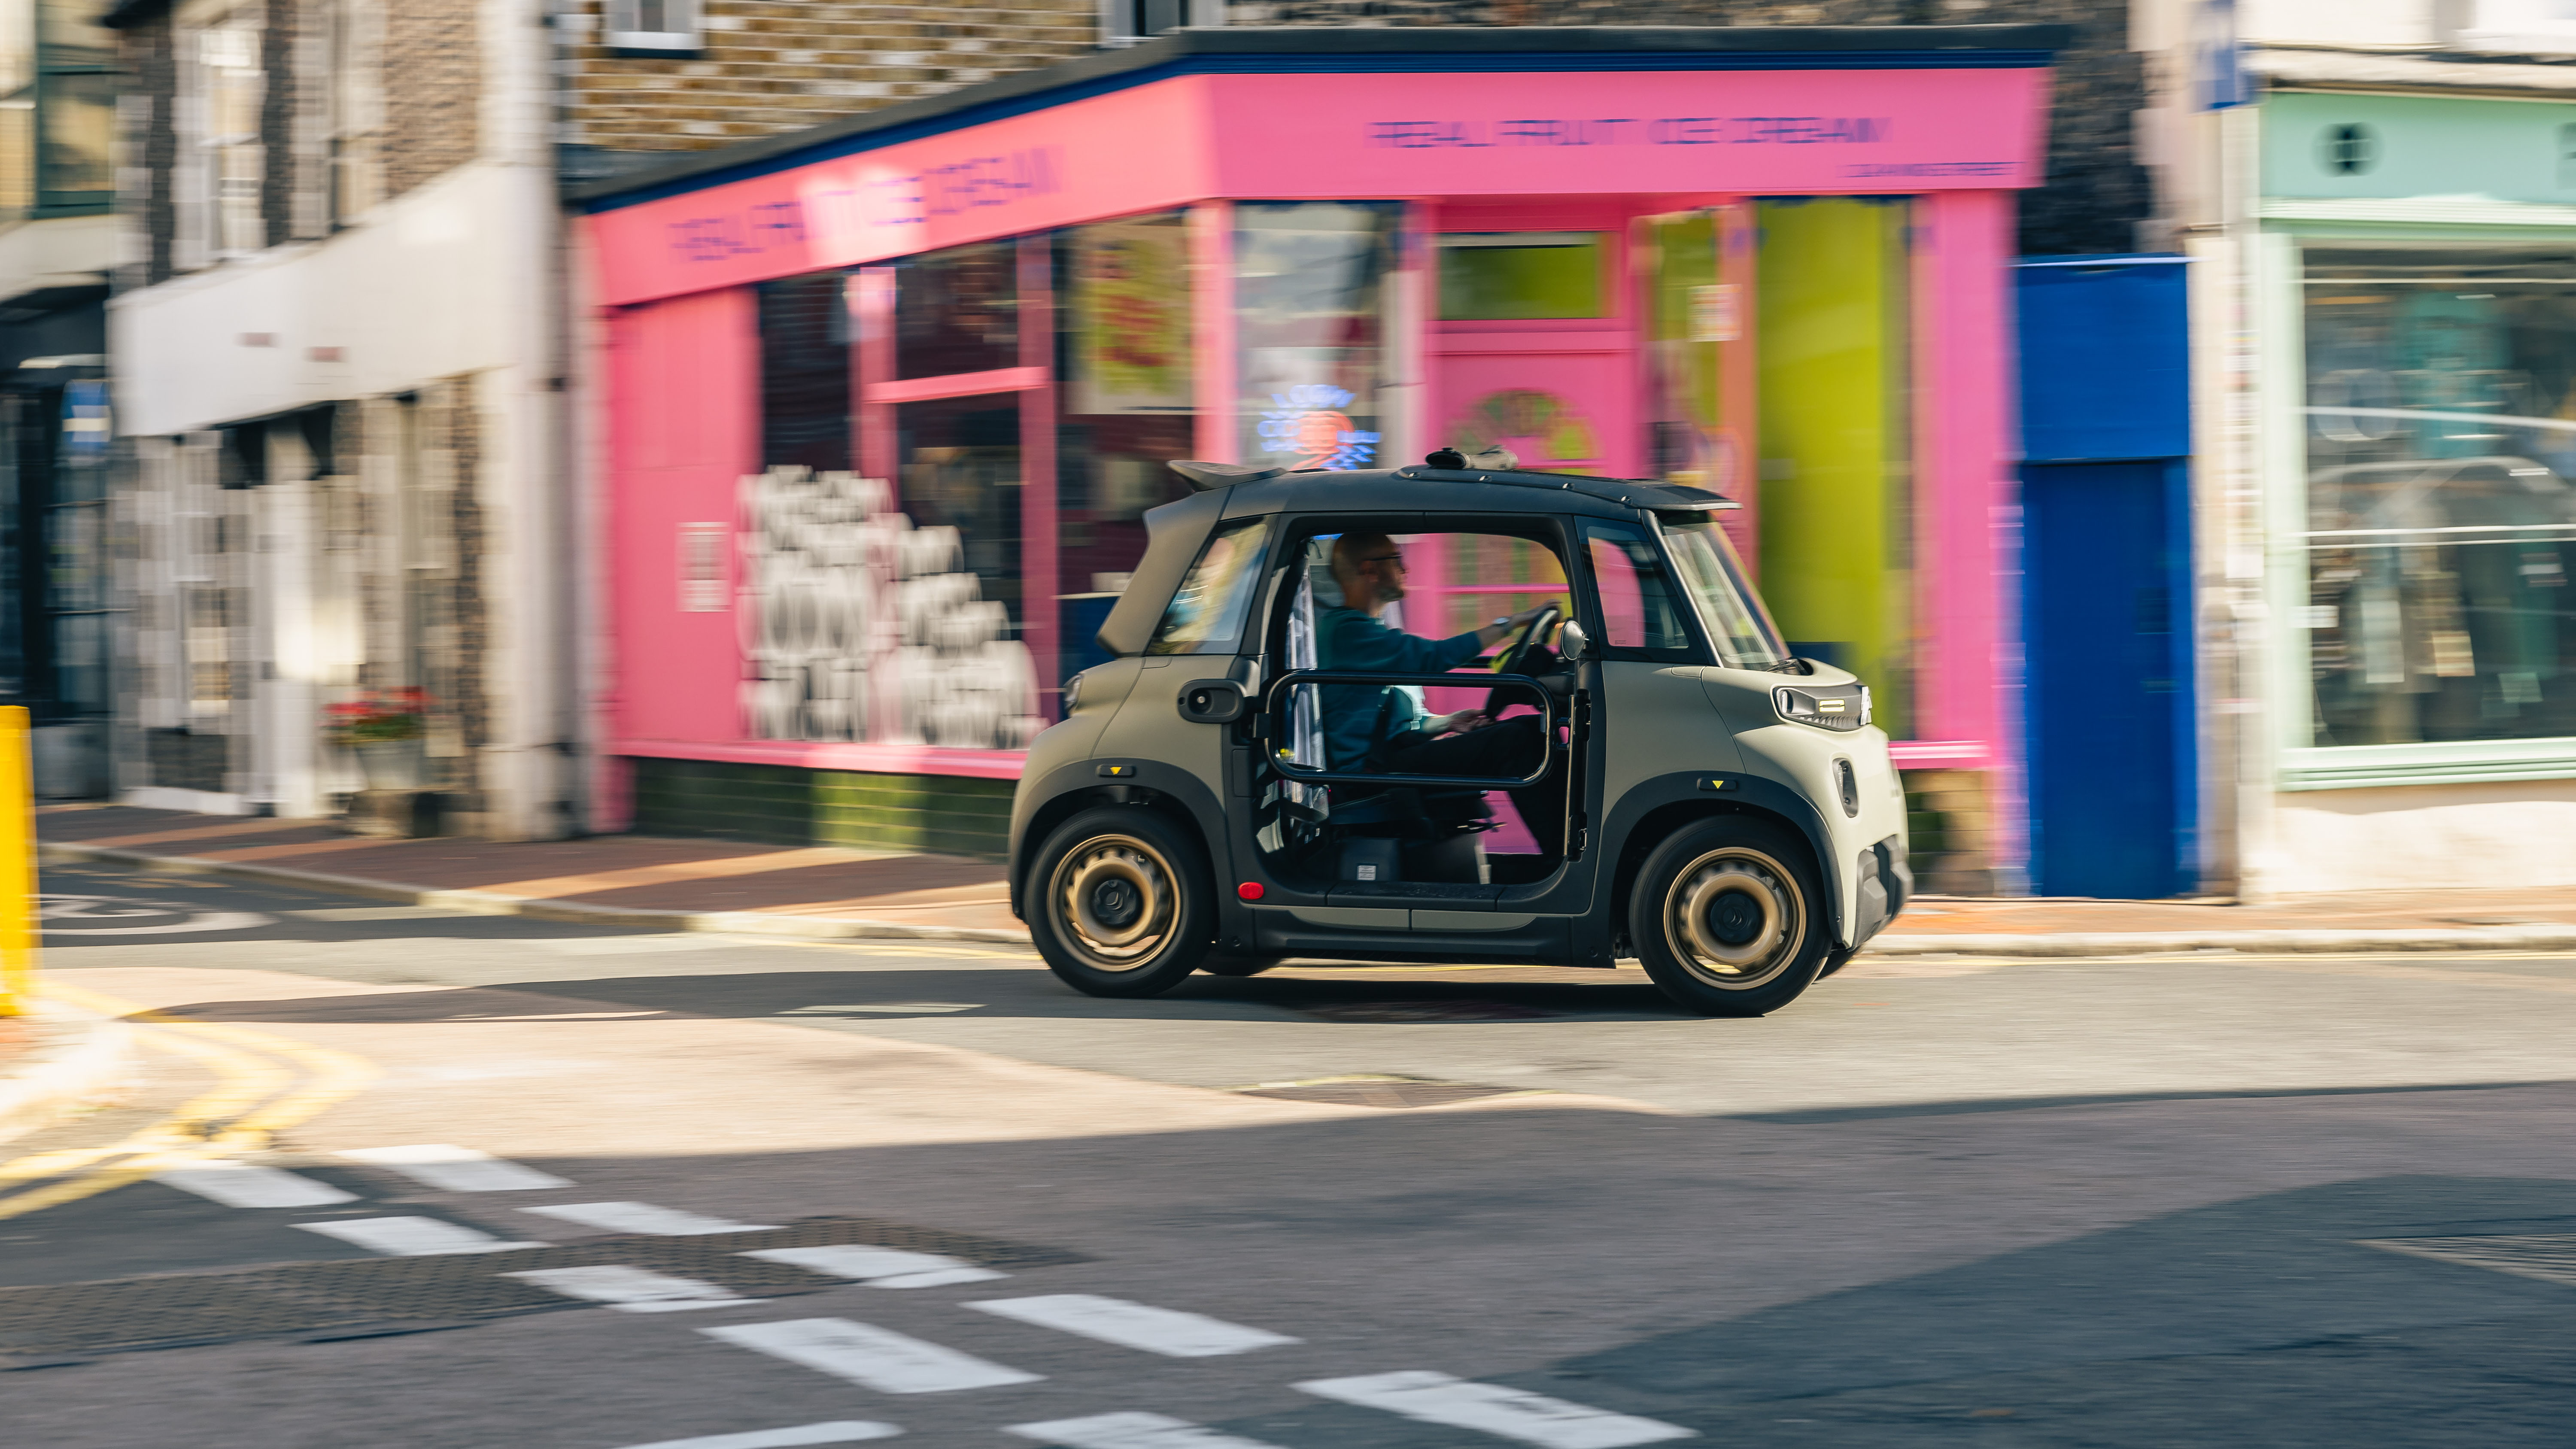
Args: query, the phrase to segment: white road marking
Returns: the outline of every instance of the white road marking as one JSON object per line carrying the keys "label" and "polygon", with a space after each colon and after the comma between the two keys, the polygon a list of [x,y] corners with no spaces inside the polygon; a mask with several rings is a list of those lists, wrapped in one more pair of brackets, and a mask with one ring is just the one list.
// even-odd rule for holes
{"label": "white road marking", "polygon": [[474,1229],[436,1219],[412,1216],[396,1216],[292,1224],[297,1228],[336,1238],[375,1252],[393,1256],[420,1256],[488,1252],[543,1247],[543,1243],[507,1241]]}
{"label": "white road marking", "polygon": [[899,1288],[940,1286],[993,1280],[1010,1276],[949,1257],[867,1245],[827,1245],[746,1251],[742,1256],[789,1264],[829,1275],[867,1281],[873,1286]]}
{"label": "white road marking", "polygon": [[1097,1295],[1069,1294],[970,1302],[967,1307],[1104,1342],[1168,1356],[1189,1358],[1228,1355],[1273,1346],[1299,1343],[1298,1339],[1182,1311],[1164,1309]]}
{"label": "white road marking", "polygon": [[1390,1412],[1420,1422],[1471,1429],[1549,1449],[1611,1449],[1696,1436],[1695,1431],[1667,1423],[1590,1408],[1526,1391],[1468,1381],[1432,1371],[1409,1371],[1298,1383],[1296,1389],[1325,1398]]}
{"label": "white road marking", "polygon": [[836,1444],[893,1437],[902,1432],[896,1426],[868,1421],[833,1421],[793,1427],[666,1441],[630,1446],[626,1449],[791,1449],[795,1446]]}
{"label": "white road marking", "polygon": [[604,1303],[625,1312],[659,1312],[715,1307],[749,1301],[716,1284],[620,1265],[595,1265],[522,1271],[502,1274],[569,1296]]}
{"label": "white road marking", "polygon": [[616,1232],[679,1236],[763,1230],[772,1225],[747,1224],[639,1202],[602,1202],[525,1208],[521,1210]]}
{"label": "white road marking", "polygon": [[807,1367],[886,1393],[931,1393],[1036,1382],[1043,1377],[982,1360],[942,1346],[849,1320],[818,1318],[700,1329],[710,1336]]}
{"label": "white road marking", "polygon": [[571,1187],[567,1180],[473,1149],[446,1144],[420,1144],[344,1151],[337,1155],[350,1160],[391,1169],[435,1189],[457,1192],[532,1190]]}
{"label": "white road marking", "polygon": [[355,1195],[324,1183],[279,1169],[235,1163],[210,1163],[203,1166],[167,1170],[155,1174],[153,1179],[234,1208],[278,1208],[334,1205],[358,1200]]}
{"label": "white road marking", "polygon": [[[45,893],[37,896],[37,914],[45,934],[118,935],[149,935],[250,929],[273,924],[275,918],[262,913],[241,911],[200,911],[188,904],[108,896]],[[89,925],[64,922],[127,921],[158,916],[176,916],[184,918],[157,924]]]}
{"label": "white road marking", "polygon": [[1122,1412],[1072,1419],[1009,1426],[1005,1432],[1066,1449],[1276,1449],[1271,1445],[1211,1430],[1189,1422],[1146,1412]]}

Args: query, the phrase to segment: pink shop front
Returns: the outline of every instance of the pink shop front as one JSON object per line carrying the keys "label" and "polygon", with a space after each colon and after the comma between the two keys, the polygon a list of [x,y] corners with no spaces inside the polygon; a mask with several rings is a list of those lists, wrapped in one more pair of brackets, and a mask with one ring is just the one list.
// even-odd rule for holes
{"label": "pink shop front", "polygon": [[[608,463],[597,494],[605,645],[603,826],[981,853],[999,848],[1002,809],[1025,742],[1055,716],[1061,681],[1101,656],[1091,636],[1144,548],[1143,512],[1187,490],[1164,464],[1185,457],[1327,468],[1395,465],[1442,445],[1505,445],[1538,467],[1701,482],[1741,501],[1736,537],[1796,648],[1869,678],[1910,778],[1982,800],[2001,855],[2014,853],[2007,614],[1993,521],[2013,499],[2007,284],[2017,189],[2039,181],[2053,28],[1988,26],[1865,29],[1227,30],[1188,33],[592,186],[580,235],[595,321],[588,373]],[[1440,636],[1549,589],[1514,552],[1427,548],[1417,561],[1407,628]]]}

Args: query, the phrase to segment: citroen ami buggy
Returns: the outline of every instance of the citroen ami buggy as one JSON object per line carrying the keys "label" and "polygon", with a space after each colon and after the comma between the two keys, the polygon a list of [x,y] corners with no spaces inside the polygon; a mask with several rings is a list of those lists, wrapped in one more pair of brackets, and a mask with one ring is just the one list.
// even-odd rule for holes
{"label": "citroen ami buggy", "polygon": [[1015,796],[1010,832],[1010,897],[1046,962],[1069,986],[1099,997],[1150,997],[1200,971],[1247,976],[1289,958],[1604,967],[1633,956],[1677,1004],[1705,1015],[1756,1015],[1786,1005],[1893,919],[1911,891],[1901,788],[1866,688],[1848,672],[1789,655],[1720,527],[1724,498],[1689,486],[1476,466],[1445,450],[1424,466],[1310,473],[1188,461],[1171,465],[1200,491],[1147,513],[1148,551],[1097,636],[1112,658],[1067,682],[1064,719],[1035,740]]}

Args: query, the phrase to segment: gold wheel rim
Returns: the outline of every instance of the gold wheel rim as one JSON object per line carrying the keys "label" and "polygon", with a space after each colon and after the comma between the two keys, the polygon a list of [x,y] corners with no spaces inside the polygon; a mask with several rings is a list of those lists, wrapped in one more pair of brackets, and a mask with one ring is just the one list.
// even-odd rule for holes
{"label": "gold wheel rim", "polygon": [[1171,940],[1177,913],[1175,874],[1163,856],[1147,843],[1128,835],[1105,835],[1088,839],[1067,854],[1056,868],[1049,895],[1061,939],[1089,968],[1114,973],[1140,969],[1158,957]]}
{"label": "gold wheel rim", "polygon": [[1721,991],[1749,991],[1775,981],[1795,960],[1806,935],[1805,903],[1786,867],[1764,853],[1746,847],[1725,847],[1705,853],[1676,875],[1664,904],[1666,939],[1683,966],[1698,981]]}

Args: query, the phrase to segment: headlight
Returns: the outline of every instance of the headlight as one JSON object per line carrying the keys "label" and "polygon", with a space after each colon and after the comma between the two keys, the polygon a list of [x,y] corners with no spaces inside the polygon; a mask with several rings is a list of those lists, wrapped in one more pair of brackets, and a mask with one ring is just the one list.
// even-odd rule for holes
{"label": "headlight", "polygon": [[1871,721],[1871,706],[1867,687],[1855,684],[1804,689],[1781,687],[1774,689],[1775,710],[1784,720],[1840,732],[1856,731]]}

